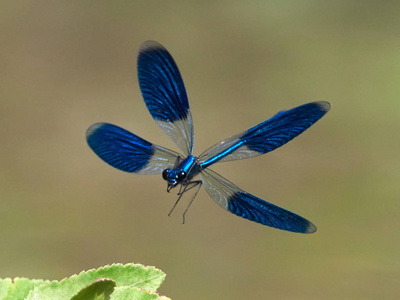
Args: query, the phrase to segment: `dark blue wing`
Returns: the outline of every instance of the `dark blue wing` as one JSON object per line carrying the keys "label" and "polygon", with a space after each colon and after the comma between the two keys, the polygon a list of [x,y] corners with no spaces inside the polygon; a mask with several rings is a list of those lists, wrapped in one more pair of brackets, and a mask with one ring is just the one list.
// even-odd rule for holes
{"label": "dark blue wing", "polygon": [[145,102],[150,113],[160,127],[177,145],[186,155],[192,154],[193,145],[193,128],[189,105],[187,96],[183,81],[178,68],[172,57],[164,47],[155,41],[147,41],[141,47],[138,58],[138,75],[140,88]]}
{"label": "dark blue wing", "polygon": [[312,233],[317,230],[314,224],[302,217],[296,214],[277,206],[256,197],[242,190],[232,183],[218,174],[209,169],[205,169],[200,174],[204,187],[210,196],[219,206],[232,213],[241,217],[261,224],[280,229],[300,233]]}
{"label": "dark blue wing", "polygon": [[226,139],[220,142],[208,149],[198,157],[203,168],[205,168],[214,163],[220,161],[228,161],[253,157],[270,152],[288,142],[306,130],[330,110],[330,103],[322,101],[305,104],[286,111],[280,112],[273,117],[253,127],[246,131]]}
{"label": "dark blue wing", "polygon": [[173,151],[153,144],[115,125],[104,123],[96,123],[89,127],[86,134],[87,140],[90,147],[103,161],[116,168],[123,171],[146,175],[161,174],[164,169],[173,167],[179,154]]}

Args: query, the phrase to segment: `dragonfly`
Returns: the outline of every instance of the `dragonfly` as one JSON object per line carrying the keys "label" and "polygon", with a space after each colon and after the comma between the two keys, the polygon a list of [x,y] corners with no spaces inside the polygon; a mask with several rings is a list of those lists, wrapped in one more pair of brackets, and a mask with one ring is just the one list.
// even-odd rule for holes
{"label": "dragonfly", "polygon": [[306,130],[329,111],[331,103],[323,101],[309,103],[278,113],[271,118],[247,130],[223,140],[209,148],[197,157],[193,155],[194,128],[187,95],[181,74],[173,58],[164,46],[154,41],[147,41],[140,47],[137,63],[139,85],[145,104],[156,123],[177,146],[183,154],[154,144],[120,127],[107,123],[95,123],[87,129],[86,137],[89,146],[102,160],[113,167],[122,171],[144,175],[152,175],[161,174],[167,185],[168,192],[179,186],[178,198],[170,211],[169,216],[183,195],[191,189],[195,192],[183,215],[183,224],[188,210],[202,185],[213,200],[222,208],[245,219],[278,229],[300,233],[312,233],[316,231],[316,226],[305,218],[248,193],[209,168],[212,164],[255,157],[272,151],[288,142]]}

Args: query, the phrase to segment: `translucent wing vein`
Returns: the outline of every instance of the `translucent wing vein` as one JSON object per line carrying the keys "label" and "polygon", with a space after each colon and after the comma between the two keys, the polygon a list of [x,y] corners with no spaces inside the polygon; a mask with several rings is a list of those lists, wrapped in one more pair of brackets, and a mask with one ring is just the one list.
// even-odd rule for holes
{"label": "translucent wing vein", "polygon": [[164,169],[173,167],[179,154],[173,151],[153,144],[141,138],[126,130],[114,125],[106,123],[96,123],[88,128],[87,133],[87,141],[92,150],[104,161],[110,165],[122,171],[146,175],[160,174]]}
{"label": "translucent wing vein", "polygon": [[316,226],[304,218],[296,214],[256,197],[244,191],[229,181],[210,169],[205,169],[200,174],[204,187],[212,199],[220,206],[226,210],[236,215],[249,220],[255,222],[272,227],[284,230],[301,233],[312,233],[316,231]]}
{"label": "translucent wing vein", "polygon": [[287,111],[283,111],[277,114],[273,117],[253,127],[246,131],[228,138],[216,144],[208,149],[198,157],[204,169],[217,161],[228,161],[253,157],[270,152],[285,144],[303,132],[320,119],[330,108],[330,103],[321,101],[306,104],[299,106]]}
{"label": "translucent wing vein", "polygon": [[138,75],[140,88],[146,105],[150,113],[160,127],[177,145],[186,155],[192,154],[193,144],[193,128],[188,99],[183,81],[177,65],[168,51],[159,43],[152,41],[147,41],[141,47],[138,58]]}

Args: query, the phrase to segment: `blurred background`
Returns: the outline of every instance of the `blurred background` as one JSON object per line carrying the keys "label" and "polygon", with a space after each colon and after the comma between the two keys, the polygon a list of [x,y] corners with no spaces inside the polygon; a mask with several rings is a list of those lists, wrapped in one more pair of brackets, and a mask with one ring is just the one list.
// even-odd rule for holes
{"label": "blurred background", "polygon": [[[17,1],[0,2],[0,277],[18,277],[61,279],[83,270],[118,262],[133,262],[156,266],[168,274],[159,292],[175,299],[398,299],[400,274],[399,128],[400,114],[400,1],[174,1]],[[230,214],[218,207],[202,189],[187,215],[187,224],[181,225],[183,211],[188,203],[183,200],[171,217],[167,216],[177,196],[166,192],[166,185],[160,176],[139,176],[118,171],[101,161],[86,145],[85,131],[91,124],[102,121],[117,124],[154,143],[177,150],[153,121],[144,104],[138,86],[136,70],[137,53],[141,43],[150,39],[159,41],[173,54],[185,81],[194,121],[196,156],[215,143],[261,122],[278,112],[312,101],[326,100],[332,103],[331,111],[304,134],[272,153],[248,160],[217,164],[213,169],[250,193],[301,215],[317,225],[318,231],[311,235],[294,234],[253,223]]]}

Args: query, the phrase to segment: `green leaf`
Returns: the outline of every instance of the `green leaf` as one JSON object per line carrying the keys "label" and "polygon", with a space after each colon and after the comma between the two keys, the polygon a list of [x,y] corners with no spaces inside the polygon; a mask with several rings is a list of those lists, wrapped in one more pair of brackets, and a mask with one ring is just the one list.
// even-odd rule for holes
{"label": "green leaf", "polygon": [[93,282],[89,285],[81,290],[78,294],[71,298],[71,300],[109,300],[110,298],[111,293],[113,293],[116,283],[112,280],[102,278]]}
{"label": "green leaf", "polygon": [[10,278],[0,279],[0,300],[3,300],[7,294],[12,284],[12,282]]}
{"label": "green leaf", "polygon": [[116,287],[110,298],[110,300],[124,300],[128,299],[141,300],[170,300],[170,299],[164,296],[160,296],[157,294],[153,292],[147,291],[139,288],[133,287],[123,286],[125,287]]}
{"label": "green leaf", "polygon": [[[6,300],[25,299],[31,290],[40,285],[47,281],[41,280],[33,280],[25,278],[15,278],[12,282],[10,278],[0,280],[0,300]],[[6,286],[5,281],[8,285],[7,291],[3,290],[3,287],[7,287]]]}
{"label": "green leaf", "polygon": [[69,278],[65,279],[60,282],[56,281],[49,282],[40,286],[36,287],[31,291],[26,299],[29,300],[43,300],[66,299],[70,299],[84,288],[96,280],[102,278],[106,278],[115,281],[117,286],[129,286],[142,288],[151,291],[156,291],[161,284],[165,277],[165,273],[154,267],[148,267],[138,264],[128,264],[124,265],[120,264],[114,264],[106,267],[84,271],[77,275],[74,275]]}

